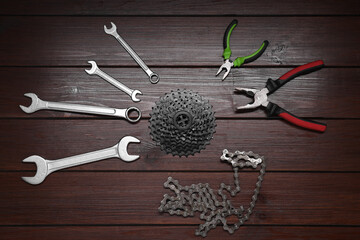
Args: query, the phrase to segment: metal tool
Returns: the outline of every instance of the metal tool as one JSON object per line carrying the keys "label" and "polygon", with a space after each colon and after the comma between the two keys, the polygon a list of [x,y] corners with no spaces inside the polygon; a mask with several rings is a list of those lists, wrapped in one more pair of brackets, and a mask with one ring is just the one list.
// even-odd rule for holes
{"label": "metal tool", "polygon": [[95,61],[88,61],[92,66],[90,70],[84,70],[90,75],[97,75],[114,86],[116,87],[130,96],[133,102],[138,102],[141,100],[136,97],[137,93],[138,94],[142,95],[141,91],[131,89],[120,82],[116,80],[112,77],[99,69]]}
{"label": "metal tool", "polygon": [[116,26],[112,21],[111,23],[111,27],[109,30],[104,24],[104,29],[105,33],[111,35],[116,38],[116,39],[129,54],[138,64],[145,72],[149,77],[149,81],[154,84],[157,84],[155,83],[159,82],[160,78],[158,74],[150,70],[149,68],[138,55],[126,42],[117,32],[117,28]]}
{"label": "metal tool", "polygon": [[231,54],[230,43],[230,37],[233,30],[236,26],[238,22],[235,18],[230,24],[227,28],[224,35],[223,42],[224,51],[223,52],[223,56],[225,61],[220,67],[216,75],[217,77],[221,71],[225,69],[225,73],[222,79],[223,80],[227,77],[230,72],[232,66],[233,67],[239,67],[244,64],[254,61],[261,56],[266,49],[269,43],[267,40],[264,41],[259,49],[250,55],[243,57],[239,57],[234,60],[236,61],[231,61],[230,58]]}
{"label": "metal tool", "polygon": [[37,171],[34,177],[21,177],[26,182],[35,185],[39,184],[44,181],[47,176],[52,173],[59,170],[80,165],[94,162],[110,158],[119,158],[126,162],[132,162],[140,157],[137,155],[129,155],[127,151],[127,147],[129,143],[140,143],[140,140],[134,137],[130,136],[126,136],[121,139],[119,143],[112,147],[105,149],[78,155],[57,160],[47,160],[39,156],[35,155],[29,157],[23,160],[23,162],[30,163],[35,163],[37,167]]}
{"label": "metal tool", "polygon": [[[260,190],[266,169],[265,158],[252,152],[236,151],[232,153],[225,149],[220,159],[225,162],[232,165],[234,173],[234,184],[228,185],[221,183],[218,190],[212,189],[208,183],[191,184],[190,186],[184,186],[180,185],[178,180],[168,177],[168,180],[164,183],[164,187],[171,190],[173,194],[165,194],[158,208],[159,212],[166,212],[172,215],[176,215],[186,217],[191,217],[195,215],[195,212],[200,212],[200,219],[204,221],[195,232],[195,235],[206,237],[208,232],[222,223],[224,230],[231,234],[233,233],[248,220],[254,209]],[[248,208],[246,210],[242,204],[236,209],[228,196],[235,197],[240,191],[239,177],[238,170],[249,166],[256,170],[259,164],[261,166],[253,194]],[[238,217],[236,222],[232,224],[228,224],[228,219],[232,217]]]}
{"label": "metal tool", "polygon": [[291,80],[298,76],[302,75],[321,69],[324,65],[323,61],[319,60],[298,67],[290,71],[283,75],[277,80],[267,79],[266,87],[260,90],[247,88],[236,88],[234,92],[243,92],[250,97],[254,97],[254,102],[246,105],[237,107],[238,111],[260,107],[260,106],[265,107],[265,110],[268,116],[278,116],[298,126],[308,129],[316,131],[323,132],[326,130],[326,124],[320,123],[314,121],[306,120],[300,118],[288,112],[274,103],[268,101],[268,96],[274,92],[286,83]]}
{"label": "metal tool", "polygon": [[215,132],[216,122],[212,106],[209,101],[197,93],[187,89],[182,90],[178,89],[163,96],[156,102],[150,114],[150,136],[162,150],[173,155],[184,156],[194,155],[195,153],[199,152],[209,144]]}
{"label": "metal tool", "polygon": [[[39,98],[36,94],[32,93],[27,93],[23,95],[32,99],[31,106],[27,107],[20,105],[20,107],[23,111],[27,113],[31,113],[35,112],[39,110],[45,110],[43,109],[49,110],[64,111],[71,112],[84,113],[100,115],[104,115],[116,117],[124,118],[130,122],[135,122],[139,121],[141,117],[141,113],[139,109],[135,107],[130,107],[126,109],[119,109],[104,107],[85,105],[67,103],[59,102],[54,102],[44,101]],[[133,111],[137,112],[138,116],[135,118],[130,118],[129,113]]]}

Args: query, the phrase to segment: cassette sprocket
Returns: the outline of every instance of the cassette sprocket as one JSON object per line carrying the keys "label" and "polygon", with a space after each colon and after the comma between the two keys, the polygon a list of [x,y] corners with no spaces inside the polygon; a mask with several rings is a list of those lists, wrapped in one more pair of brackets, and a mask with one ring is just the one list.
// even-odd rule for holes
{"label": "cassette sprocket", "polygon": [[152,109],[149,127],[151,131],[150,134],[152,138],[162,150],[173,155],[184,156],[193,155],[205,148],[212,138],[215,131],[216,126],[214,113],[211,106],[208,101],[198,94],[193,92],[190,90],[180,90],[178,89],[160,97],[160,99]]}

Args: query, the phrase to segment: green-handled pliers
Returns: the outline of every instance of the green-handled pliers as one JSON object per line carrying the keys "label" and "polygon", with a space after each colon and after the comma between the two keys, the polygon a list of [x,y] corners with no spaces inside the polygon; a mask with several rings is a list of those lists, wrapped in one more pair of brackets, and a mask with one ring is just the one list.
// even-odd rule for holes
{"label": "green-handled pliers", "polygon": [[259,49],[255,52],[250,55],[243,57],[239,57],[234,60],[236,61],[231,61],[230,58],[231,54],[230,43],[230,36],[233,30],[236,26],[238,22],[235,18],[229,25],[226,30],[224,36],[223,43],[224,49],[223,56],[225,61],[220,67],[216,75],[217,76],[224,68],[226,71],[223,77],[223,80],[227,77],[230,71],[231,67],[239,67],[245,63],[248,63],[254,61],[263,54],[269,43],[267,40],[264,41]]}

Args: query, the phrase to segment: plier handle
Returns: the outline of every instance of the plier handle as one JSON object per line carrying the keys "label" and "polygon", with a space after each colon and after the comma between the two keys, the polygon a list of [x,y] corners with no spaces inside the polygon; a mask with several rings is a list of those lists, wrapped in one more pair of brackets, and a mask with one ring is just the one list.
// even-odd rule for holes
{"label": "plier handle", "polygon": [[247,56],[237,58],[233,61],[230,60],[231,53],[230,44],[230,37],[232,32],[238,23],[238,22],[235,18],[228,26],[225,32],[223,40],[223,48],[224,46],[223,56],[225,61],[220,67],[216,75],[217,76],[224,68],[226,72],[223,77],[223,80],[227,77],[230,71],[231,67],[239,67],[244,64],[247,63],[254,61],[261,56],[266,49],[269,43],[267,40],[264,41],[258,50],[251,54]]}
{"label": "plier handle", "polygon": [[268,116],[278,116],[286,120],[291,123],[304,128],[316,131],[323,132],[326,130],[326,124],[321,123],[309,120],[302,119],[290,113],[276,104],[269,101],[267,96],[273,93],[278,89],[289,81],[293,79],[298,76],[302,75],[321,69],[324,65],[323,61],[319,60],[295,68],[290,71],[286,73],[276,80],[268,79],[266,85],[266,87],[260,90],[255,89],[243,88],[236,88],[234,92],[240,93],[244,93],[249,96],[254,98],[254,102],[246,105],[237,107],[238,111],[260,107],[260,106],[265,107],[265,110]]}

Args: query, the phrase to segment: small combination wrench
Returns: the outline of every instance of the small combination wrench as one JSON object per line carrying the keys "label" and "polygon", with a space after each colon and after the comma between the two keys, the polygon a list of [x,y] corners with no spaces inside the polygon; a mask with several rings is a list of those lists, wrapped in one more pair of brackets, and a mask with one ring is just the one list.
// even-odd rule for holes
{"label": "small combination wrench", "polygon": [[130,96],[133,102],[138,102],[141,100],[136,97],[137,93],[138,94],[142,95],[141,91],[131,89],[120,82],[116,80],[112,77],[101,70],[99,69],[95,61],[88,61],[88,63],[92,65],[91,69],[90,70],[86,70],[84,71],[90,75],[94,75],[94,74],[100,77],[111,84],[116,87]]}
{"label": "small combination wrench", "polygon": [[94,162],[99,161],[110,158],[119,158],[126,162],[131,162],[139,158],[139,155],[129,155],[127,151],[127,147],[129,143],[140,143],[140,140],[134,137],[130,136],[126,136],[121,139],[119,143],[112,147],[101,150],[96,151],[74,156],[60,159],[56,160],[47,160],[37,155],[34,155],[24,159],[23,162],[28,163],[35,163],[37,167],[37,171],[34,177],[21,177],[24,181],[30,184],[36,185],[42,183],[48,175],[56,171],[63,169],[80,165]]}
{"label": "small combination wrench", "polygon": [[[24,112],[28,113],[32,113],[41,110],[45,109],[49,110],[64,111],[70,112],[85,113],[110,116],[124,118],[130,122],[135,122],[139,121],[141,117],[141,113],[139,109],[135,107],[130,107],[126,109],[119,109],[104,107],[85,105],[67,103],[43,101],[37,95],[33,93],[27,93],[23,95],[32,99],[31,106],[27,107],[20,105],[20,107]],[[129,113],[133,111],[137,112],[138,116],[135,118],[130,118]]]}
{"label": "small combination wrench", "polygon": [[160,78],[158,74],[150,70],[149,68],[144,62],[138,55],[126,42],[117,32],[117,28],[115,24],[111,21],[111,27],[109,30],[104,24],[104,29],[105,33],[111,35],[116,38],[116,39],[129,54],[138,64],[144,71],[149,77],[149,81],[154,84],[158,83],[160,79]]}

